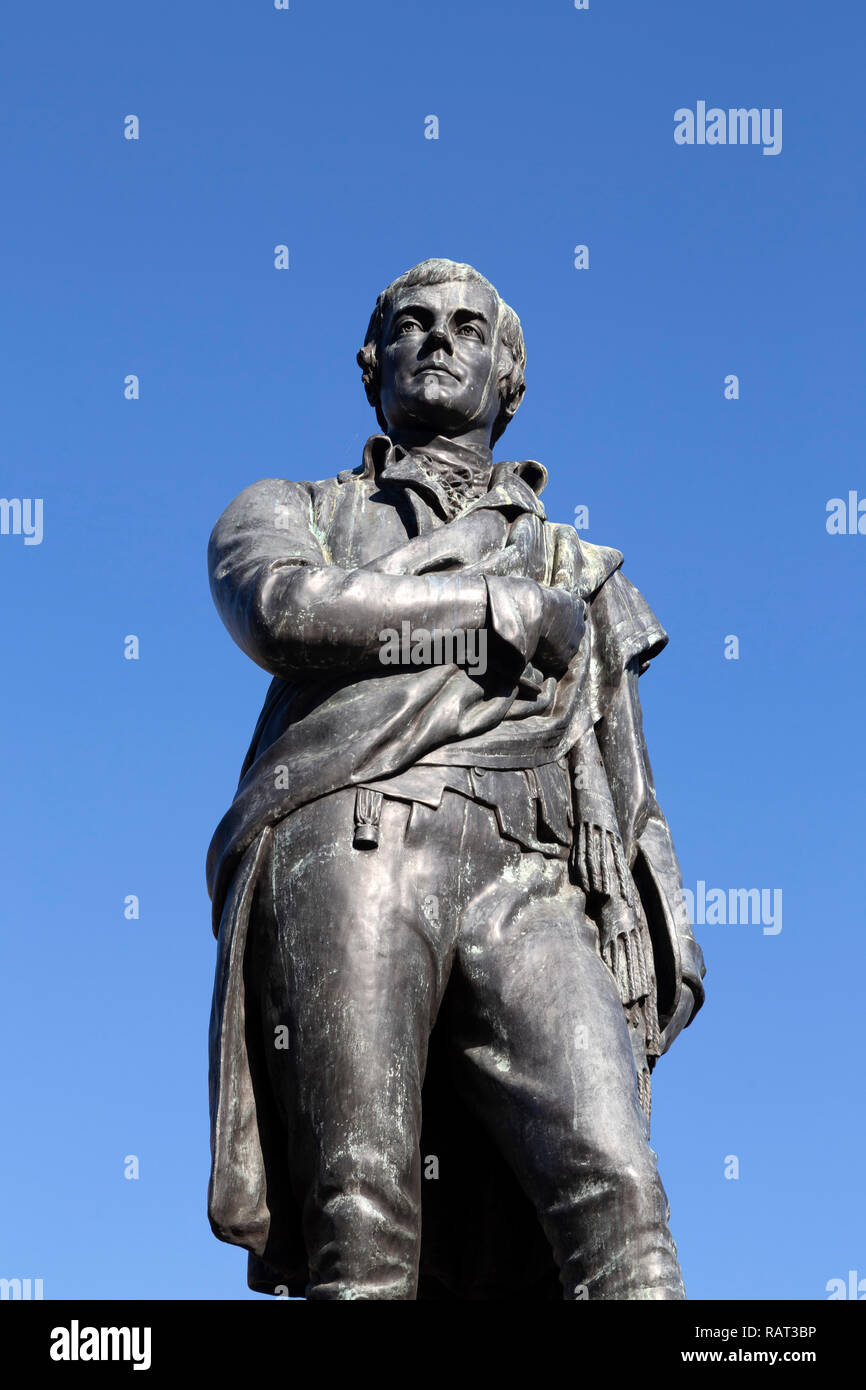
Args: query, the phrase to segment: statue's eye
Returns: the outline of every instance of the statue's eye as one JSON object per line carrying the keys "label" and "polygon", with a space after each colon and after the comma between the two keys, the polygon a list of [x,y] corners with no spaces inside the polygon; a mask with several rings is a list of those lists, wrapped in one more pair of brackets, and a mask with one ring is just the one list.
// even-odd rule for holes
{"label": "statue's eye", "polygon": [[463,336],[471,336],[479,339],[481,338],[481,334],[477,326],[471,323],[468,323],[461,326],[458,331]]}
{"label": "statue's eye", "polygon": [[397,335],[401,336],[407,333],[415,330],[418,326],[416,321],[409,319],[405,319],[397,326]]}

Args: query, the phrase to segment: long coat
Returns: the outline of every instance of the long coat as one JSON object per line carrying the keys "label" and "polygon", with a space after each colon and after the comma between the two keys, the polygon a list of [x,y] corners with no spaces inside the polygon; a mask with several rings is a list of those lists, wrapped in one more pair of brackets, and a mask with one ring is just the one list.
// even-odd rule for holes
{"label": "long coat", "polygon": [[[215,832],[206,866],[218,947],[210,1032],[211,1175],[207,1211],[216,1236],[249,1250],[249,1286],[301,1295],[307,1282],[306,1258],[265,1073],[245,1026],[244,955],[258,879],[275,824],[297,807],[340,788],[390,776],[435,753],[435,761],[522,768],[569,758],[576,786],[573,867],[598,915],[604,957],[616,978],[625,1010],[641,1010],[645,1081],[659,1051],[659,1032],[675,1012],[684,980],[700,1006],[704,965],[683,905],[681,875],[667,824],[656,801],[641,721],[637,679],[668,638],[643,598],[621,572],[621,552],[581,542],[574,528],[548,522],[540,498],[547,472],[535,461],[497,464],[487,493],[449,524],[446,500],[417,460],[380,435],[367,442],[362,467],[313,484],[268,478],[246,489],[224,512],[210,537],[209,566],[213,596],[227,628],[243,651],[273,676],[232,804]],[[550,1250],[517,1182],[447,1086],[434,1029],[422,1099],[425,1121],[435,1117],[439,1157],[452,1142],[455,1161],[441,1165],[460,1178],[425,1183],[419,1298],[561,1297]],[[415,612],[420,626],[467,629],[487,621],[513,660],[513,677],[487,686],[456,665],[382,672],[380,633]],[[525,696],[529,657],[519,612],[509,597],[509,574],[565,588],[583,604],[585,634],[568,671]]]}

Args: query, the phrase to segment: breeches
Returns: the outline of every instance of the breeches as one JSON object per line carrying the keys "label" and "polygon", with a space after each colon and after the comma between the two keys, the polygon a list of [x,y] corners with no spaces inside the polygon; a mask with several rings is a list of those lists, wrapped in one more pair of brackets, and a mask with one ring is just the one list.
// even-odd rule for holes
{"label": "breeches", "polygon": [[438,810],[385,798],[377,850],[352,848],[355,791],[348,788],[296,810],[276,828],[247,948],[247,985],[257,1004],[270,1082],[288,1140],[287,1165],[308,1251],[310,1299],[415,1299],[421,1234],[421,1096],[430,1035],[446,990],[454,1084],[516,1176],[551,1246],[566,1299],[684,1299],[667,1206],[639,1100],[631,1044],[615,982],[599,954],[596,929],[585,915],[583,891],[570,881],[567,863],[502,839],[490,809],[447,789]]}

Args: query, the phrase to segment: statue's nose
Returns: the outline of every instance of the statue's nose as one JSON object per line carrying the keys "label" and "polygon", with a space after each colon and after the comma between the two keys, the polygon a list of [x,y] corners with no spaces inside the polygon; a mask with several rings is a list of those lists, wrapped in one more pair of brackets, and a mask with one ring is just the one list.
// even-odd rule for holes
{"label": "statue's nose", "polygon": [[428,349],[436,350],[441,349],[453,355],[453,339],[447,324],[433,324],[430,330],[427,342]]}

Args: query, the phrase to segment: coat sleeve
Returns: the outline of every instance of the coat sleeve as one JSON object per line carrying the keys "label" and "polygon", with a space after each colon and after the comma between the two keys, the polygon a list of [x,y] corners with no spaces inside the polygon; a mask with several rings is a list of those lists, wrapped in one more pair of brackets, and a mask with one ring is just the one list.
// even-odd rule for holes
{"label": "coat sleeve", "polygon": [[207,552],[211,591],[220,616],[234,640],[253,661],[273,675],[291,679],[305,671],[377,670],[381,665],[382,630],[399,631],[404,620],[415,627],[471,630],[484,627],[489,609],[485,578],[455,574],[417,576],[388,575],[361,569],[347,570],[332,563],[326,538],[317,527],[314,509],[315,485],[268,478],[250,486],[231,503],[214,526]]}

